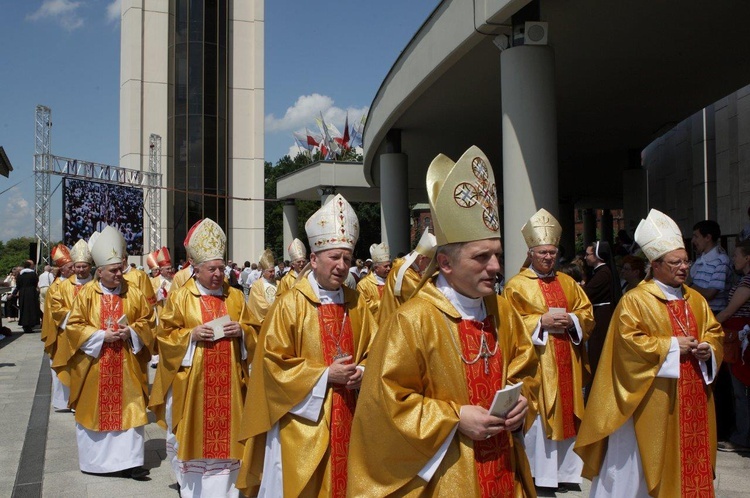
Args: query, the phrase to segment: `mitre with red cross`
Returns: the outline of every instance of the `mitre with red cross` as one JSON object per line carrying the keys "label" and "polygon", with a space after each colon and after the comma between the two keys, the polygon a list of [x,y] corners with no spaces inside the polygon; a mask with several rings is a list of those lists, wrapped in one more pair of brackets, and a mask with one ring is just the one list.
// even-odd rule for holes
{"label": "mitre with red cross", "polygon": [[546,210],[542,208],[533,215],[521,229],[522,234],[529,249],[542,245],[551,245],[558,246],[561,237],[562,227],[554,216]]}
{"label": "mitre with red cross", "polygon": [[58,268],[72,262],[72,258],[69,249],[64,244],[60,243],[53,247],[51,251],[51,257],[54,263]]}
{"label": "mitre with red cross", "polygon": [[217,260],[223,260],[226,249],[227,239],[226,234],[217,223],[207,217],[194,224],[189,231],[184,243],[189,256],[195,265],[208,261]]}
{"label": "mitre with red cross", "polygon": [[433,160],[428,169],[426,181],[434,232],[438,246],[454,243],[497,238],[501,238],[495,178],[491,164],[484,153],[477,146],[471,146],[456,163],[441,153]]}
{"label": "mitre with red cross", "polygon": [[305,224],[305,228],[310,246],[311,252],[316,253],[330,249],[339,248],[349,249],[353,251],[359,236],[359,225],[356,213],[343,196],[337,194],[309,218]]}

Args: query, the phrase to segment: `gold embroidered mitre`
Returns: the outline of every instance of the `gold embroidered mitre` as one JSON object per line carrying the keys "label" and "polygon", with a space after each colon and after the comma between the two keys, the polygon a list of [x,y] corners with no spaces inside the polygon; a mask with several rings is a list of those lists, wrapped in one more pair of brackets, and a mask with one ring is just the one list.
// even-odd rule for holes
{"label": "gold embroidered mitre", "polygon": [[146,255],[146,263],[149,269],[152,270],[158,268],[157,255],[158,251],[153,251],[155,252],[151,252]]}
{"label": "gold embroidered mitre", "polygon": [[383,263],[391,261],[389,247],[386,243],[381,242],[380,244],[372,244],[369,249],[373,263]]}
{"label": "gold embroidered mitre", "polygon": [[359,236],[359,225],[357,216],[350,204],[341,195],[337,194],[309,218],[305,224],[305,229],[311,249],[315,253],[334,248],[345,248],[353,251]]}
{"label": "gold embroidered mitre", "polygon": [[90,251],[89,246],[85,240],[81,239],[76,242],[76,243],[71,250],[70,254],[72,261],[76,263],[81,262],[91,264],[93,260],[92,259],[92,255]]}
{"label": "gold embroidered mitre", "polygon": [[69,249],[64,244],[60,243],[52,248],[51,253],[51,257],[56,267],[61,267],[73,261]]}
{"label": "gold embroidered mitre", "polygon": [[108,225],[101,232],[95,240],[91,249],[91,255],[97,267],[100,267],[117,263],[122,264],[122,260],[126,255],[124,251],[125,241],[124,237],[118,230],[113,227]]}
{"label": "gold embroidered mitre", "polygon": [[634,238],[643,251],[649,261],[653,261],[673,250],[685,248],[682,234],[677,224],[669,217],[663,213],[655,209],[651,209],[646,219],[641,221],[635,231]]}
{"label": "gold embroidered mitre", "polygon": [[155,251],[157,265],[160,267],[172,267],[172,262],[169,250],[167,247],[161,247],[159,250]]}
{"label": "gold embroidered mitre", "polygon": [[529,220],[521,229],[522,234],[529,249],[542,245],[551,245],[558,246],[561,237],[562,227],[554,216],[543,208],[533,215]]}
{"label": "gold embroidered mitre", "polygon": [[185,241],[185,245],[189,255],[193,259],[193,264],[197,264],[213,260],[223,260],[226,248],[227,238],[225,233],[217,223],[208,218],[205,218],[192,227]]}
{"label": "gold embroidered mitre", "polygon": [[291,261],[295,261],[301,259],[306,259],[307,253],[306,247],[303,242],[299,238],[295,238],[289,246],[288,251]]}
{"label": "gold embroidered mitre", "polygon": [[275,266],[275,259],[273,254],[270,249],[266,249],[262,254],[259,260],[259,264],[260,268],[264,271],[269,269],[273,269]]}
{"label": "gold embroidered mitre", "polygon": [[433,160],[428,169],[426,182],[435,235],[438,246],[453,243],[487,239],[501,238],[495,179],[492,167],[484,153],[477,146],[471,146],[456,163],[441,153]]}

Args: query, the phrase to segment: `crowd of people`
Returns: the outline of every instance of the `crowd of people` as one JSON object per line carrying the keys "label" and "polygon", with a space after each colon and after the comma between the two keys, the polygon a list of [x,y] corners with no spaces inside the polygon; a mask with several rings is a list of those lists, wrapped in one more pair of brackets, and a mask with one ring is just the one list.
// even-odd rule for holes
{"label": "crowd of people", "polygon": [[[539,490],[565,491],[590,478],[593,496],[712,496],[716,451],[750,451],[750,351],[750,242],[738,241],[731,258],[722,248],[719,225],[708,219],[695,224],[691,242],[697,256],[692,262],[677,224],[665,214],[653,209],[630,236],[622,230],[615,241],[593,241],[572,261],[560,261],[562,228],[552,212],[540,208],[519,231],[529,250],[521,271],[505,281],[494,173],[485,153],[473,146],[456,161],[440,154],[429,166],[426,183],[433,223],[411,253],[393,258],[386,243],[372,244],[365,260],[353,258],[360,227],[355,210],[340,194],[321,207],[304,225],[310,250],[297,238],[287,249],[289,261],[280,260],[269,250],[241,266],[226,259],[226,233],[210,218],[197,221],[183,242],[189,259],[175,269],[167,247],[147,255],[148,274],[128,264],[126,235],[109,224],[69,248],[59,244],[53,251],[54,266],[37,278],[30,263],[16,275],[17,285],[33,280],[33,294],[17,294],[42,309],[42,340],[53,371],[53,408],[73,413],[81,472],[148,480],[144,465],[144,430],[150,409],[166,432],[166,456],[182,496],[461,496],[494,497],[536,496]],[[495,397],[509,402],[503,409],[496,406]]]}

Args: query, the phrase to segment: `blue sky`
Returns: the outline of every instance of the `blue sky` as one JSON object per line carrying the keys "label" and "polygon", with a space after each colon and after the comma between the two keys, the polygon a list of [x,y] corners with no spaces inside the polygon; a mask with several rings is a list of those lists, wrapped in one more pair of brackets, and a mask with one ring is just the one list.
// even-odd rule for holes
{"label": "blue sky", "polygon": [[[34,235],[34,183],[33,179],[34,115],[36,104],[44,104],[52,109],[52,151],[55,155],[117,165],[119,154],[119,100],[120,0],[0,0],[0,19],[2,76],[0,80],[0,141],[14,167],[9,179],[0,178],[0,240]],[[307,127],[313,129],[319,113],[343,131],[344,117],[349,110],[350,122],[366,111],[385,76],[400,52],[440,0],[386,0],[368,1],[346,0],[270,0],[265,3],[265,159],[274,163],[293,148],[292,132]],[[61,238],[61,196],[59,188],[51,200],[52,239]],[[61,178],[52,176],[51,186],[54,191]]]}

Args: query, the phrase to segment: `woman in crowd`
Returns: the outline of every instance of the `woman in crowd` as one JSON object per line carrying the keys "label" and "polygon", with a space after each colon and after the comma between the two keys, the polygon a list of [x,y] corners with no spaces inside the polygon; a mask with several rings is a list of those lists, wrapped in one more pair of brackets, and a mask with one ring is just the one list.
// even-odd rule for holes
{"label": "woman in crowd", "polygon": [[646,268],[646,264],[644,260],[636,256],[627,255],[622,258],[622,266],[620,271],[620,275],[622,283],[622,294],[634,288],[645,278]]}
{"label": "woman in crowd", "polygon": [[733,259],[734,268],[741,276],[741,280],[729,291],[729,302],[726,308],[716,315],[716,319],[721,322],[725,332],[724,347],[724,361],[730,365],[731,378],[734,394],[735,420],[735,427],[728,441],[719,441],[717,447],[719,451],[750,451],[750,347],[743,351],[742,345],[747,333],[743,330],[746,325],[750,325],[750,241],[746,241],[739,244],[734,250]]}

